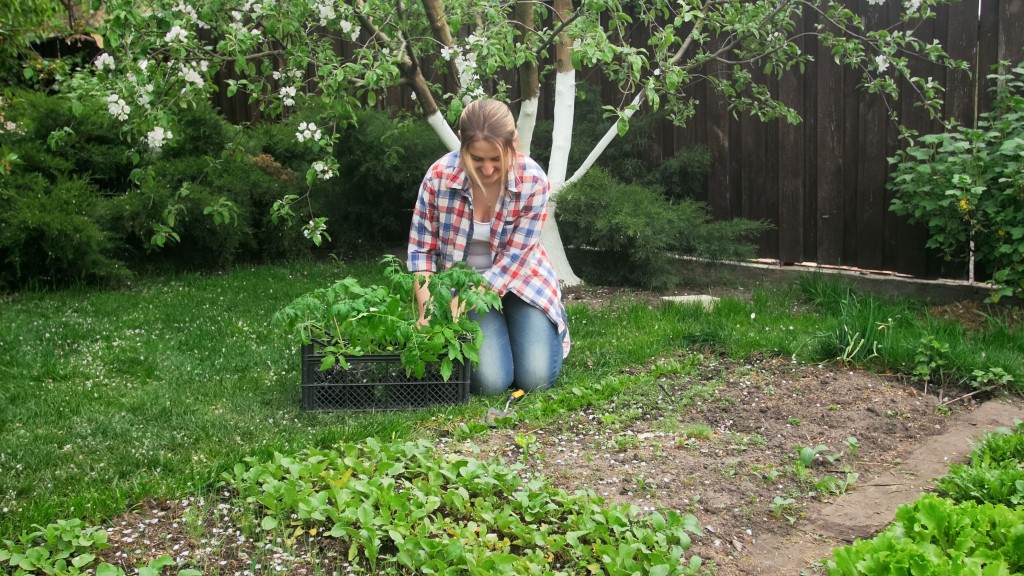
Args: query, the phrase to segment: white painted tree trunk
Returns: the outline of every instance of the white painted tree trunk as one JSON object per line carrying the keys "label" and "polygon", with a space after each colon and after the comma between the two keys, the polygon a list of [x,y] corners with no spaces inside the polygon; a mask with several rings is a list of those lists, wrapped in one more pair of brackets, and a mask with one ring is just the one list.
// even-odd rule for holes
{"label": "white painted tree trunk", "polygon": [[551,186],[551,201],[549,202],[548,215],[542,234],[542,243],[555,269],[556,274],[563,286],[570,287],[579,285],[582,281],[573,271],[568,261],[558,228],[556,215],[557,207],[557,195],[564,186],[572,140],[575,99],[575,69],[556,73],[554,112],[552,135],[552,150],[547,172]]}
{"label": "white painted tree trunk", "polygon": [[539,105],[539,98],[531,98],[531,99],[523,101],[520,107],[520,112],[517,124],[518,140],[517,151],[529,157],[532,145],[532,140],[535,129]]}
{"label": "white painted tree trunk", "polygon": [[429,116],[427,119],[428,124],[433,128],[435,132],[450,151],[456,150],[460,148],[460,142],[458,137],[441,113],[438,111]]}
{"label": "white painted tree trunk", "polygon": [[[613,124],[606,133],[602,139],[598,142],[585,160],[570,179],[566,182],[566,186],[580,179],[593,165],[596,161],[618,134],[617,129],[617,125]],[[643,101],[643,95],[641,91],[633,100],[630,107],[625,110],[624,114],[627,119],[631,118]]]}

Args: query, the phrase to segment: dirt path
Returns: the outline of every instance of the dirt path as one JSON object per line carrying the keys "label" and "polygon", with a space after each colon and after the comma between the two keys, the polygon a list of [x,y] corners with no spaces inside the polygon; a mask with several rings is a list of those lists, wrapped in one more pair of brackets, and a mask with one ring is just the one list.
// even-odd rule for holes
{"label": "dirt path", "polygon": [[994,400],[980,405],[977,409],[959,414],[942,434],[925,438],[911,447],[905,459],[857,486],[833,502],[808,511],[808,517],[794,534],[782,536],[772,534],[753,543],[738,564],[742,573],[753,575],[798,575],[803,570],[810,571],[815,562],[828,555],[833,548],[847,544],[858,538],[869,538],[893,520],[893,513],[899,505],[912,502],[929,489],[933,480],[945,474],[952,462],[965,461],[971,450],[970,442],[982,434],[1004,426],[1012,426],[1015,420],[1024,419],[1024,410],[1019,403]]}

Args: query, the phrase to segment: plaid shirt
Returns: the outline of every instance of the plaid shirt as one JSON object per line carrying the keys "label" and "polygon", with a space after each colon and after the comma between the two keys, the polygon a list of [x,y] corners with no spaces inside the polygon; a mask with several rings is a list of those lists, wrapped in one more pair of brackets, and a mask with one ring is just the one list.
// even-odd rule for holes
{"label": "plaid shirt", "polygon": [[[506,189],[496,208],[490,231],[490,243],[493,265],[481,274],[501,297],[511,292],[530,304],[544,311],[556,326],[563,342],[563,357],[567,355],[570,347],[566,313],[561,301],[560,288],[550,261],[540,242],[542,228],[547,215],[547,205],[550,189],[545,173],[534,160],[517,153],[513,170],[509,171]],[[456,151],[444,156],[430,167],[421,185],[411,224],[407,265],[410,272],[433,272],[450,267],[454,262],[466,261],[468,244],[473,232],[471,181],[460,165],[460,153]]]}

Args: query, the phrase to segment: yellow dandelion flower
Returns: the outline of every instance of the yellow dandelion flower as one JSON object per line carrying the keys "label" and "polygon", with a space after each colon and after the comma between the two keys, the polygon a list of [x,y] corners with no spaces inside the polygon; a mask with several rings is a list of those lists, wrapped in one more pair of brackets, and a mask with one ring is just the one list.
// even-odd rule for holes
{"label": "yellow dandelion flower", "polygon": [[966,199],[961,199],[959,202],[959,207],[961,211],[965,212],[969,211],[970,207],[969,201]]}

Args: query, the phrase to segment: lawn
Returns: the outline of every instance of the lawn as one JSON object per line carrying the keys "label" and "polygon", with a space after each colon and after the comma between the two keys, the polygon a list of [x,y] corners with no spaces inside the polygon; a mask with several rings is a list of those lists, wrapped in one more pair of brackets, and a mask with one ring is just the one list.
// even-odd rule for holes
{"label": "lawn", "polygon": [[[380,279],[374,265],[330,262],[257,267],[212,275],[193,274],[138,279],[122,290],[75,290],[53,293],[27,293],[5,296],[0,338],[0,539],[13,539],[33,526],[75,517],[98,525],[149,498],[175,500],[209,492],[228,471],[247,458],[263,461],[309,449],[326,450],[371,438],[388,443],[454,434],[463,437],[486,434],[481,416],[500,400],[475,398],[469,405],[417,412],[364,414],[299,412],[299,352],[270,317],[297,296],[351,274],[371,283]],[[621,297],[601,307],[576,304],[569,308],[574,345],[557,388],[521,412],[534,428],[583,409],[603,406],[638,384],[622,374],[648,368],[656,358],[693,351],[732,358],[773,357],[856,366],[917,376],[937,386],[985,387],[999,380],[1016,391],[1024,380],[1024,330],[993,312],[977,330],[931,315],[921,302],[884,300],[857,293],[835,280],[811,275],[791,284],[755,287],[748,298],[724,298],[714,310]]]}

